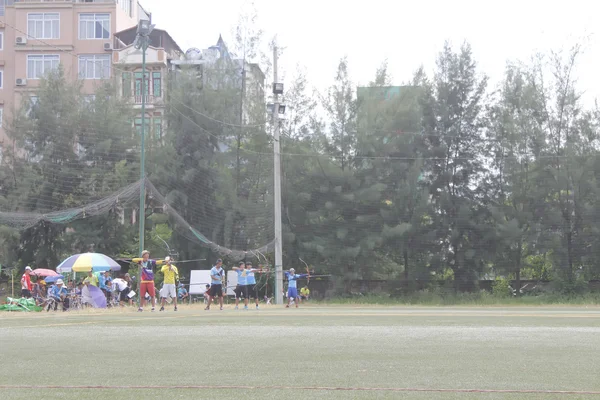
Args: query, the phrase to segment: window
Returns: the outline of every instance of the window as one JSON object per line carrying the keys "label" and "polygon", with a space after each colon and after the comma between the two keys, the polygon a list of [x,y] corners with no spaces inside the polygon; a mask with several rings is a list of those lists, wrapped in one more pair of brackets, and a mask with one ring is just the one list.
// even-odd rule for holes
{"label": "window", "polygon": [[131,87],[131,79],[132,77],[130,72],[123,72],[122,75],[122,94],[124,98],[128,98],[131,97],[132,88]]}
{"label": "window", "polygon": [[161,141],[163,132],[162,131],[162,118],[156,117],[153,119],[154,125],[154,134],[157,141]]}
{"label": "window", "polygon": [[110,14],[80,14],[79,23],[79,39],[108,39],[110,36]]}
{"label": "window", "polygon": [[59,39],[59,33],[60,17],[58,13],[30,13],[28,16],[27,30],[28,36],[38,39]]}
{"label": "window", "polygon": [[31,119],[36,118],[36,112],[38,105],[39,100],[38,96],[30,96],[29,99],[29,104],[26,113],[27,117]]}
{"label": "window", "polygon": [[0,89],[3,89],[3,70],[4,69],[0,68]]}
{"label": "window", "polygon": [[59,55],[27,55],[27,79],[39,79],[52,70],[58,68],[60,61]]}
{"label": "window", "polygon": [[4,127],[3,126],[3,107],[0,107],[0,128]]}
{"label": "window", "polygon": [[133,9],[132,4],[133,0],[119,0],[119,3],[121,7],[129,17],[132,17],[133,15],[132,13]]}
{"label": "window", "polygon": [[86,55],[84,56],[79,56],[79,75],[80,79],[102,79],[110,77],[110,55]]}
{"label": "window", "polygon": [[[142,72],[136,72],[135,75],[135,102],[137,103],[141,102],[142,98]],[[148,96],[149,92],[149,73],[145,73],[144,91],[144,95]]]}
{"label": "window", "polygon": [[[142,123],[142,118],[136,118],[134,121],[135,129],[137,133],[137,134],[141,135]],[[150,118],[146,117],[145,120],[145,136],[148,132],[150,127]]]}
{"label": "window", "polygon": [[162,96],[161,95],[161,73],[159,72],[154,72],[152,73],[153,79],[153,96],[158,97]]}
{"label": "window", "polygon": [[[4,31],[0,31],[0,51],[4,50],[3,49],[4,39]],[[1,1],[3,0],[0,0]]]}

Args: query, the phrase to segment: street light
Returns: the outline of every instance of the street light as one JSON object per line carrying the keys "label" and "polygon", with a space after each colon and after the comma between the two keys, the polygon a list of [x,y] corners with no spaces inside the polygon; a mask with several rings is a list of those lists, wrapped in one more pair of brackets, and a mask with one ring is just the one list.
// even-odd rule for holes
{"label": "street light", "polygon": [[146,97],[145,93],[146,89],[146,51],[149,46],[149,36],[155,25],[152,25],[149,20],[140,20],[138,24],[135,45],[135,49],[142,49],[142,80],[141,84],[142,106],[141,111],[142,115],[141,138],[140,174],[140,198],[139,221],[139,254],[141,255],[144,249],[145,231],[145,125],[145,107]]}

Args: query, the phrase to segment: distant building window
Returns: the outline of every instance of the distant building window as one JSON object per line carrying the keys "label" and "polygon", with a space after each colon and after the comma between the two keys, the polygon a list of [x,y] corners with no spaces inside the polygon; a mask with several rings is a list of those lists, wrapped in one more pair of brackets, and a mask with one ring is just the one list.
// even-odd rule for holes
{"label": "distant building window", "polygon": [[0,69],[0,89],[3,89],[3,69]]}
{"label": "distant building window", "polygon": [[110,35],[110,14],[80,14],[79,19],[79,39],[109,39]]}
{"label": "distant building window", "polygon": [[37,96],[30,96],[29,99],[29,103],[27,109],[26,114],[28,118],[35,118],[36,116],[36,111],[38,107],[39,97]]}
{"label": "distant building window", "polygon": [[27,30],[28,36],[37,39],[59,39],[59,33],[60,17],[58,13],[30,13],[28,15]]}
{"label": "distant building window", "polygon": [[[3,107],[0,107],[0,128],[4,127],[3,126]],[[0,159],[1,157],[1,151],[0,152]],[[1,147],[0,149],[1,150]]]}
{"label": "distant building window", "polygon": [[60,61],[59,55],[49,55],[46,54],[42,55],[27,55],[27,79],[39,79],[52,70],[58,68]]}
{"label": "distant building window", "polygon": [[121,7],[129,17],[133,17],[133,0],[119,0],[119,3]]}
{"label": "distant building window", "polygon": [[124,98],[128,98],[131,97],[132,89],[132,77],[130,72],[123,72],[122,75],[122,94]]}
{"label": "distant building window", "polygon": [[152,73],[153,79],[153,96],[158,97],[162,96],[161,95],[161,73],[159,72],[154,72]]}
{"label": "distant building window", "polygon": [[[4,50],[3,49],[4,39],[4,31],[0,31],[0,51]],[[0,0],[1,1],[3,0]]]}
{"label": "distant building window", "polygon": [[[140,135],[141,135],[142,125],[142,118],[135,118],[134,123],[136,132]],[[150,125],[150,118],[146,117],[144,123],[145,121],[145,135],[147,135],[149,131]]]}
{"label": "distant building window", "polygon": [[110,77],[110,55],[85,55],[83,56],[79,56],[79,75],[80,79],[104,79]]}
{"label": "distant building window", "polygon": [[154,123],[154,134],[157,141],[161,141],[162,139],[163,133],[162,118],[159,118],[155,117],[153,121]]}
{"label": "distant building window", "polygon": [[[142,94],[142,76],[143,76],[142,72],[136,72],[135,75],[135,96],[141,96]],[[144,95],[148,95],[149,93],[149,73],[145,73],[144,91]]]}

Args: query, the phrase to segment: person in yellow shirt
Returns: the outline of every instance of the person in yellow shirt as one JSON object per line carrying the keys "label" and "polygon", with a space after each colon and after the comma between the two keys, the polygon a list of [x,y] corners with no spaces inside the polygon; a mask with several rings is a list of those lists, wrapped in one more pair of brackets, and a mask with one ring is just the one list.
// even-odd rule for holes
{"label": "person in yellow shirt", "polygon": [[300,297],[302,301],[307,301],[310,295],[310,291],[308,287],[306,286],[304,286],[300,291],[301,296]]}
{"label": "person in yellow shirt", "polygon": [[98,287],[99,285],[99,280],[97,275],[93,273],[93,272],[91,269],[89,272],[88,270],[88,275],[87,279],[89,279],[89,283],[94,286]]}
{"label": "person in yellow shirt", "polygon": [[171,263],[171,258],[167,256],[161,269],[161,271],[164,275],[163,287],[160,293],[162,298],[161,307],[159,311],[164,311],[164,308],[167,297],[172,297],[174,304],[174,311],[177,311],[177,295],[176,282],[178,279],[178,270],[176,266]]}

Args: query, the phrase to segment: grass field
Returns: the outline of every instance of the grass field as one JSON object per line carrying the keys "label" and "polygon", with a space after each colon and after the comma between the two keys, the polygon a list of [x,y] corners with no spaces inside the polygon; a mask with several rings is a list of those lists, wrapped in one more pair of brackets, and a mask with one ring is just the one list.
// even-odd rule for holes
{"label": "grass field", "polygon": [[203,311],[201,307],[182,307],[177,311],[136,313],[130,310],[91,311],[78,313],[0,314],[0,399],[166,399],[201,399],[224,398],[251,399],[546,399],[600,399],[600,366],[597,350],[600,346],[600,308],[514,307],[507,308],[459,307],[450,308],[317,306],[288,309],[272,306],[260,310],[238,311],[232,309]]}

